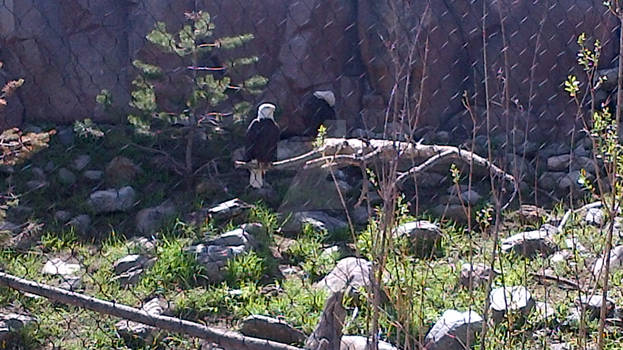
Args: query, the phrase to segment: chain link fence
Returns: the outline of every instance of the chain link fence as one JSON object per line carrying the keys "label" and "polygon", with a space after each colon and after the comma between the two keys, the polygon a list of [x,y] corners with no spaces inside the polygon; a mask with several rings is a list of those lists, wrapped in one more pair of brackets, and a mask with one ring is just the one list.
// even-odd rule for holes
{"label": "chain link fence", "polygon": [[[354,287],[369,288],[344,298],[343,334],[365,336],[372,334],[403,349],[454,349],[460,341],[482,348],[580,349],[597,342],[596,324],[602,299],[599,280],[606,233],[610,226],[618,243],[618,222],[598,204],[582,208],[608,189],[596,184],[605,162],[597,156],[591,112],[616,105],[620,27],[617,17],[599,0],[510,1],[306,0],[220,1],[70,0],[64,1],[0,0],[0,84],[25,79],[0,109],[0,128],[20,127],[25,133],[56,129],[48,147],[20,164],[2,166],[2,224],[0,228],[0,349],[192,349],[279,348],[277,343],[255,343],[259,337],[302,347],[319,322],[327,296],[333,292],[326,277],[343,257],[371,259],[374,269],[359,260],[337,275],[348,286],[360,268],[382,282],[378,290],[367,276]],[[313,142],[339,140],[316,157],[316,165],[340,164],[304,170],[301,163],[267,171],[268,189],[249,189],[247,168],[234,168],[234,161],[243,160],[245,131],[262,102],[276,105],[275,119],[282,133],[277,158],[288,161],[312,150]],[[613,270],[607,313],[606,342],[618,347],[621,272]],[[335,95],[335,116],[322,122],[326,127],[319,137],[309,106],[316,91],[329,91]],[[436,322],[450,309],[476,312],[484,321],[459,318],[449,338],[430,336]],[[44,293],[36,282],[113,304],[107,309]],[[520,298],[512,305],[498,306],[497,287],[526,287],[531,296],[508,293],[501,299]],[[150,326],[116,311],[119,305],[152,317]],[[282,321],[278,326],[253,327],[252,315],[267,315]],[[144,116],[154,120],[147,134],[134,133]],[[564,87],[574,75],[579,88],[574,99]],[[599,58],[583,68],[581,59],[599,51]],[[22,144],[16,137],[1,145],[7,149]],[[203,35],[187,47],[184,40],[202,31]],[[414,240],[408,249],[396,231]],[[163,37],[148,40],[155,27]],[[515,177],[510,186],[499,172]],[[196,95],[197,85],[211,92]],[[211,16],[199,20],[199,10]]]}

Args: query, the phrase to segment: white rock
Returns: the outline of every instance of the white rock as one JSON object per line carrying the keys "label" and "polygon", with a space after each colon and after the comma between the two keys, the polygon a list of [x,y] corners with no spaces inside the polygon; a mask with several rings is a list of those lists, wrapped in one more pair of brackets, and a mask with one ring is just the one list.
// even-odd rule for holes
{"label": "white rock", "polygon": [[326,276],[322,280],[315,284],[315,287],[320,288],[324,288],[331,292],[336,292],[345,291],[349,286],[353,287],[351,292],[355,293],[357,288],[362,287],[369,288],[371,285],[371,281],[370,277],[372,268],[372,263],[364,259],[352,257],[348,257],[339,261],[334,269]]}
{"label": "white rock", "polygon": [[465,349],[464,344],[467,344],[468,335],[471,342],[473,344],[476,333],[482,326],[483,318],[474,311],[465,312],[461,312],[454,310],[447,310],[435,324],[426,336],[425,341],[427,350],[461,350]]}
{"label": "white rock", "polygon": [[65,276],[72,276],[76,274],[76,273],[80,271],[80,265],[73,263],[69,263],[60,258],[54,258],[47,261],[42,270],[43,275],[44,274],[58,275]]}
{"label": "white rock", "polygon": [[514,286],[512,287],[500,287],[493,290],[490,295],[490,306],[493,312],[493,319],[497,322],[501,321],[507,312],[520,312],[524,315],[527,315],[535,305],[535,302],[527,289],[522,286]]}

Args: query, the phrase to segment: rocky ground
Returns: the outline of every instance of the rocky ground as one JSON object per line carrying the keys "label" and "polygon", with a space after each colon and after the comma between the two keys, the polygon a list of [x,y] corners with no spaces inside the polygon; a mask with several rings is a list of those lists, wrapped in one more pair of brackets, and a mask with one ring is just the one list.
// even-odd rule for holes
{"label": "rocky ground", "polygon": [[[367,300],[379,212],[356,205],[363,182],[359,169],[293,171],[269,173],[270,190],[257,191],[246,189],[247,173],[233,168],[231,158],[219,154],[237,154],[235,144],[204,156],[213,160],[191,184],[181,180],[166,167],[166,159],[145,150],[149,145],[120,128],[105,129],[104,138],[83,137],[62,126],[49,148],[20,166],[2,168],[2,181],[9,195],[5,197],[1,234],[0,269],[22,277],[143,309],[149,314],[174,316],[236,330],[248,335],[301,346],[315,330],[327,300],[337,293],[346,293],[343,349],[363,349],[372,310]],[[459,350],[467,340],[479,348],[485,306],[491,309],[486,341],[488,349],[574,349],[595,344],[597,319],[602,300],[597,279],[602,272],[604,233],[614,222],[615,246],[610,255],[613,274],[607,309],[606,337],[609,348],[619,348],[622,319],[623,252],[619,220],[610,220],[601,206],[583,192],[578,181],[581,169],[592,170],[591,144],[580,137],[573,146],[518,143],[499,155],[500,164],[524,180],[520,199],[540,205],[510,205],[501,218],[498,245],[493,241],[489,179],[476,173],[471,187],[467,181],[453,184],[448,163],[418,179],[418,191],[405,190],[406,203],[391,241],[383,276],[385,296],[380,321],[384,349],[418,344],[429,349]],[[212,345],[142,325],[54,303],[39,297],[0,287],[0,345],[13,349],[208,348]],[[280,159],[308,152],[312,142],[292,139],[280,144]],[[570,212],[559,200],[571,194],[592,204]],[[449,143],[448,134],[431,132],[422,136],[424,141]],[[475,138],[476,153],[485,151],[487,139]],[[373,192],[367,196],[372,206],[380,204],[382,199]],[[466,219],[466,206],[473,208],[474,221]],[[339,193],[343,193],[349,215],[344,212]],[[202,146],[207,150],[215,149],[208,139]],[[491,292],[486,293],[491,276]]]}

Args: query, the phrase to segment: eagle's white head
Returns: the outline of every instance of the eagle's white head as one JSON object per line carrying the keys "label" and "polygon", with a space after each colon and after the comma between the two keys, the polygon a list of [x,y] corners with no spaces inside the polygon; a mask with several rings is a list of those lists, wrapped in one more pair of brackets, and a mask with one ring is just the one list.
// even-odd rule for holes
{"label": "eagle's white head", "polygon": [[259,106],[257,116],[258,119],[269,119],[274,120],[274,116],[273,115],[276,108],[276,106],[272,104],[268,103],[266,103]]}
{"label": "eagle's white head", "polygon": [[316,91],[312,94],[317,98],[326,101],[328,105],[329,104],[330,107],[334,107],[335,105],[336,100],[335,96],[333,92],[329,90],[324,90],[326,91]]}

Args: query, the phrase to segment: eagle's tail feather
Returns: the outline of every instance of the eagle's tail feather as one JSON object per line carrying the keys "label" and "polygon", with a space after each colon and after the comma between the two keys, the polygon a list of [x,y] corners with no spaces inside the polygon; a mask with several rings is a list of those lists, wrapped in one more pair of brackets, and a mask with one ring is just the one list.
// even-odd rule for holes
{"label": "eagle's tail feather", "polygon": [[250,169],[250,185],[254,188],[261,188],[263,185],[263,178],[264,172],[265,170],[261,168],[256,168],[258,169]]}

